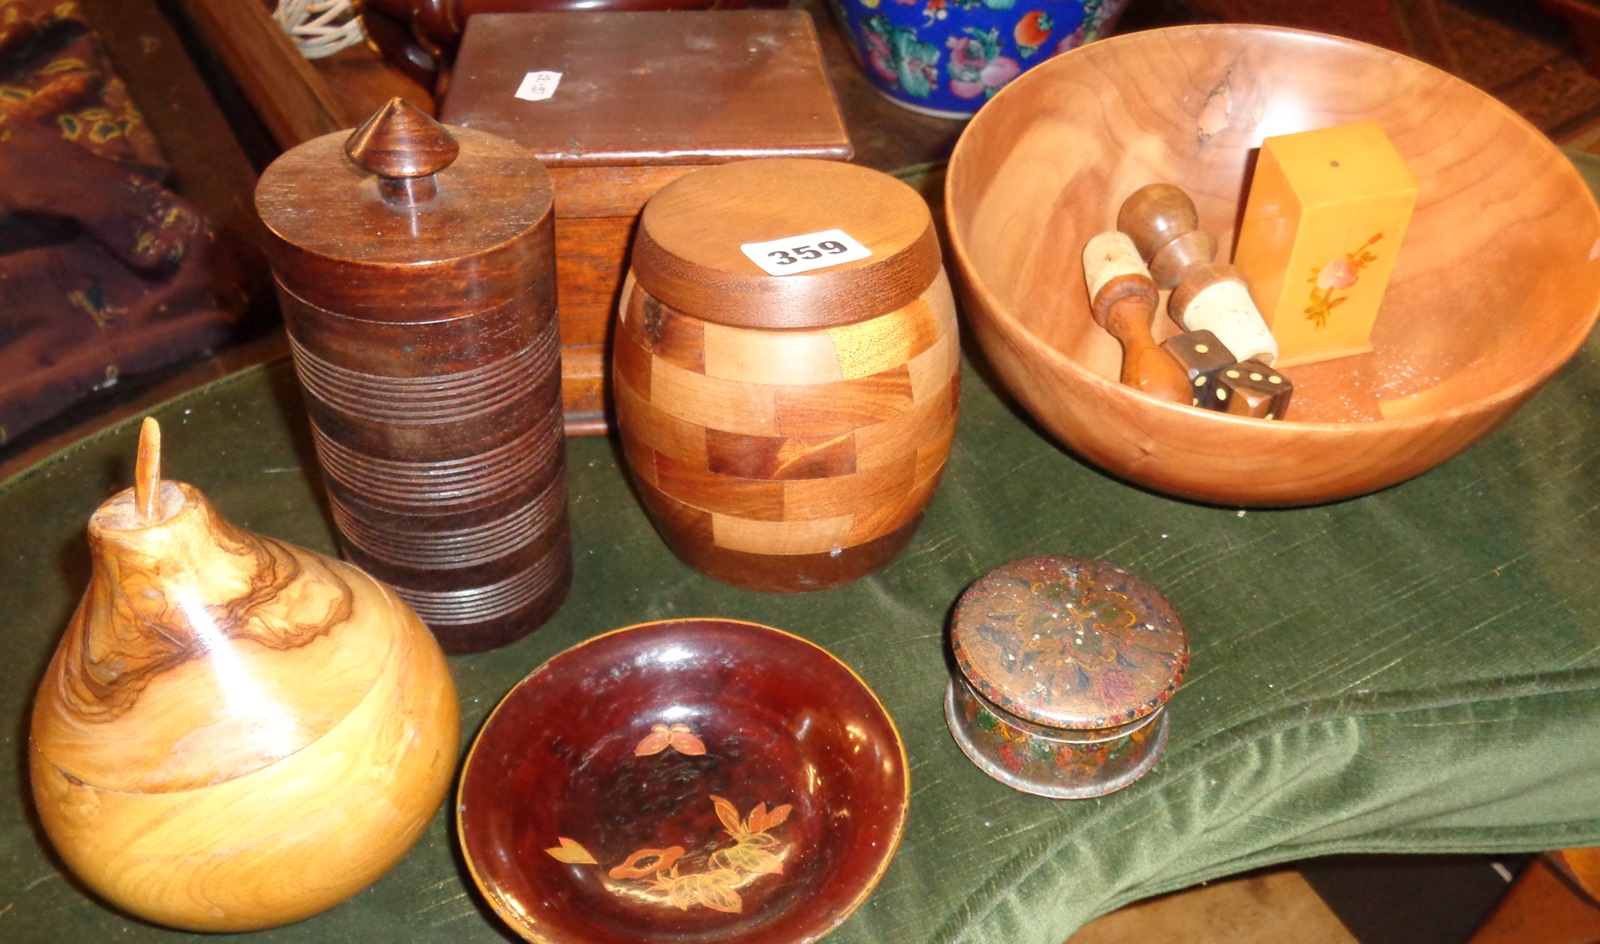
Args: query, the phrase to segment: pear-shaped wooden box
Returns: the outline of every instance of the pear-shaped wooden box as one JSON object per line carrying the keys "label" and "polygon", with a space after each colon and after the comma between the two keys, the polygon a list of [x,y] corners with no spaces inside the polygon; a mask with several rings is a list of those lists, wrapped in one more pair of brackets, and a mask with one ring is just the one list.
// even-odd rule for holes
{"label": "pear-shaped wooden box", "polygon": [[459,743],[459,705],[441,648],[395,593],[352,566],[229,526],[192,485],[158,479],[154,423],[147,419],[135,487],[112,497],[91,516],[88,529],[93,565],[91,580],[38,689],[31,723],[30,776],[40,820],[61,858],[87,887],[131,914],[166,925],[203,931],[239,931],[290,923],[331,907],[364,888],[399,860],[426,828],[447,790]]}

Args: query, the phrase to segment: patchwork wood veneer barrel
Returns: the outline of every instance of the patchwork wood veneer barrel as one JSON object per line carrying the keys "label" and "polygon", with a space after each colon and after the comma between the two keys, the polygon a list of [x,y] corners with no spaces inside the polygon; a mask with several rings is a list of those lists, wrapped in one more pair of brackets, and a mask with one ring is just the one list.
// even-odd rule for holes
{"label": "patchwork wood veneer barrel", "polygon": [[656,526],[672,550],[703,574],[748,589],[795,592],[841,585],[880,569],[906,545],[938,483],[956,427],[960,335],[929,209],[917,193],[900,181],[860,166],[800,159],[741,161],[698,171],[668,185],[651,198],[642,216],[614,339],[614,387],[618,426],[629,466]]}
{"label": "patchwork wood veneer barrel", "polygon": [[335,133],[304,143],[268,167],[255,198],[273,239],[271,261],[335,521],[349,559],[396,588],[452,654],[493,648],[525,635],[550,616],[566,596],[571,577],[554,277],[552,190],[548,174],[531,152],[509,141],[469,129],[445,128],[397,98],[352,134]]}

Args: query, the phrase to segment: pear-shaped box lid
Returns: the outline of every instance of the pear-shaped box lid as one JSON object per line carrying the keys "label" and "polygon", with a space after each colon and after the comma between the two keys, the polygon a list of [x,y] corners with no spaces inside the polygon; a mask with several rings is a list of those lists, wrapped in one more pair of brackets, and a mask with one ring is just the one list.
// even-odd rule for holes
{"label": "pear-shaped box lid", "polygon": [[923,198],[911,187],[887,174],[857,165],[803,158],[774,158],[710,166],[667,184],[646,203],[633,249],[632,266],[640,287],[667,306],[715,323],[748,328],[816,328],[852,324],[892,312],[912,302],[932,284],[943,265],[931,214]]}
{"label": "pear-shaped box lid", "polygon": [[153,421],[146,420],[135,485],[97,508],[88,525],[93,568],[89,586],[41,684],[32,721],[32,740],[40,757],[80,783],[125,793],[171,792],[194,789],[241,777],[290,756],[333,729],[359,704],[404,645],[402,633],[426,633],[393,594],[348,564],[234,528],[221,519],[200,492],[188,484],[160,480]]}
{"label": "pear-shaped box lid", "polygon": [[415,323],[457,317],[501,305],[547,273],[553,240],[553,191],[548,172],[530,149],[488,133],[443,125],[397,97],[352,132],[336,132],[302,143],[273,162],[262,175],[256,190],[256,208],[273,237],[268,250],[279,286],[313,305],[354,318]]}
{"label": "pear-shaped box lid", "polygon": [[1188,639],[1175,612],[1163,597],[1145,581],[1107,562],[1086,558],[1048,555],[1013,561],[985,574],[962,594],[952,618],[952,646],[960,671],[981,695],[1002,710],[1035,725],[1078,731],[1102,731],[1127,725],[1161,708],[1180,684],[1189,663]]}

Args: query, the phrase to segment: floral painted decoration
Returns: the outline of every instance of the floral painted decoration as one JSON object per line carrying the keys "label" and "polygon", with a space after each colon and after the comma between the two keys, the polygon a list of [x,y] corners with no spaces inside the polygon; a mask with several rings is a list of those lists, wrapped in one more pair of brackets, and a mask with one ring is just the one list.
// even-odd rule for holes
{"label": "floral painted decoration", "polygon": [[[739,913],[744,905],[738,890],[763,875],[781,875],[788,850],[770,831],[786,822],[793,808],[787,804],[768,809],[765,803],[758,804],[742,819],[735,804],[720,796],[709,795],[715,814],[734,844],[716,850],[706,857],[704,869],[686,871],[681,866],[687,850],[681,845],[639,848],[607,871],[607,890],[621,897],[675,907],[684,912],[697,905],[719,912]],[[705,745],[686,724],[657,724],[639,741],[633,752],[635,757],[650,757],[671,749],[692,757],[707,754]],[[568,837],[558,837],[557,845],[544,849],[549,856],[567,865],[601,865],[598,859],[582,844]]]}
{"label": "floral painted decoration", "polygon": [[662,752],[669,747],[685,755],[696,756],[706,754],[706,749],[702,741],[690,731],[689,727],[683,724],[654,724],[651,733],[639,742],[634,751],[635,756],[647,756]]}
{"label": "floral painted decoration", "polygon": [[[671,906],[686,911],[695,905],[726,913],[739,913],[744,906],[738,890],[763,875],[782,875],[785,846],[769,832],[787,820],[792,808],[787,804],[768,810],[764,803],[756,805],[743,819],[730,801],[715,795],[709,796],[718,818],[735,843],[711,853],[703,870],[682,872],[679,865],[687,850],[677,844],[666,848],[639,848],[605,873],[615,882],[628,884],[605,886],[614,894]],[[591,852],[571,838],[558,837],[558,845],[545,850],[553,859],[571,865],[599,864]]]}
{"label": "floral painted decoration", "polygon": [[1335,292],[1351,288],[1358,282],[1360,271],[1378,258],[1369,249],[1382,239],[1383,233],[1379,231],[1354,251],[1329,261],[1323,266],[1313,268],[1307,282],[1313,286],[1304,315],[1319,328],[1326,327],[1327,320],[1334,310],[1348,299],[1348,295],[1335,296]]}
{"label": "floral painted decoration", "polygon": [[1083,558],[1041,556],[1012,562],[995,569],[968,588],[956,606],[951,645],[961,671],[983,697],[1004,710],[1047,727],[1092,730],[1120,727],[1152,713],[1165,703],[1179,684],[1188,664],[1187,638],[1174,611],[1153,587],[1111,564]]}
{"label": "floral painted decoration", "polygon": [[1101,36],[1110,29],[1128,0],[832,0],[831,5],[845,33],[852,37],[857,52],[870,78],[886,94],[918,109],[953,115],[969,114],[1030,66]]}
{"label": "floral painted decoration", "polygon": [[974,27],[965,27],[963,36],[952,36],[946,41],[951,53],[948,65],[951,92],[962,98],[990,97],[1020,73],[1022,67],[1016,60],[1000,54],[1000,39],[998,29],[994,28],[984,31]]}
{"label": "floral painted decoration", "polygon": [[918,98],[927,98],[932,92],[938,77],[937,64],[940,53],[937,47],[919,40],[914,29],[894,25],[881,13],[867,18],[863,23],[863,36],[872,68],[883,80],[894,84],[908,95]]}

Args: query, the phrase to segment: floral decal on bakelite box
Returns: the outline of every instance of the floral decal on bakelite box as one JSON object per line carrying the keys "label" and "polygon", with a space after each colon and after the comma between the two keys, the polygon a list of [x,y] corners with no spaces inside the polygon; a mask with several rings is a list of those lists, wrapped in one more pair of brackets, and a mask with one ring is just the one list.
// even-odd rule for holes
{"label": "floral decal on bakelite box", "polygon": [[1354,251],[1333,259],[1321,266],[1313,267],[1308,281],[1313,287],[1309,297],[1309,305],[1303,310],[1308,320],[1314,321],[1316,328],[1324,328],[1333,310],[1345,302],[1349,296],[1336,294],[1357,284],[1361,270],[1378,258],[1369,249],[1382,239],[1383,233],[1379,231]]}

